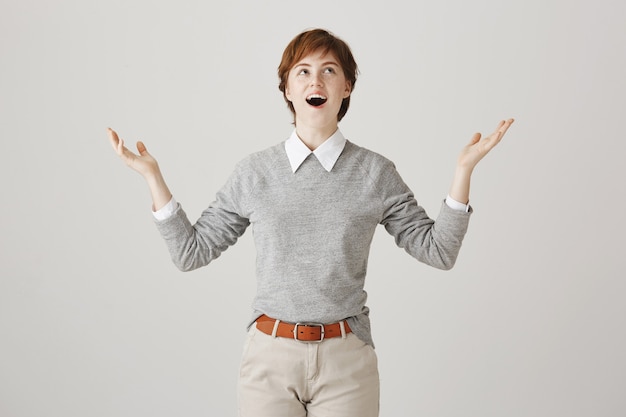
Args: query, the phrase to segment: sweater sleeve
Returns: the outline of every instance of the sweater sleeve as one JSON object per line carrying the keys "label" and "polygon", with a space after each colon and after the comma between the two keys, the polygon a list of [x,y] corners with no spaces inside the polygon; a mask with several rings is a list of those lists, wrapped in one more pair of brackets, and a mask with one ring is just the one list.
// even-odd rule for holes
{"label": "sweater sleeve", "polygon": [[250,223],[248,218],[243,216],[242,202],[246,194],[245,184],[240,180],[241,169],[237,169],[218,193],[214,202],[203,212],[198,220],[192,225],[182,207],[178,204],[173,214],[165,220],[155,220],[157,228],[165,242],[173,262],[182,271],[190,271],[206,265],[218,257],[229,247],[237,242],[238,238],[242,236]]}
{"label": "sweater sleeve", "polygon": [[412,256],[424,263],[439,269],[448,270],[454,266],[460,250],[462,242],[468,227],[469,220],[472,210],[466,212],[453,209],[443,202],[438,216],[435,221],[429,217],[423,207],[418,204],[412,192],[403,181],[393,165],[386,168],[382,174],[383,180],[381,187],[383,198],[383,217],[381,223],[385,228],[395,239],[396,244]]}

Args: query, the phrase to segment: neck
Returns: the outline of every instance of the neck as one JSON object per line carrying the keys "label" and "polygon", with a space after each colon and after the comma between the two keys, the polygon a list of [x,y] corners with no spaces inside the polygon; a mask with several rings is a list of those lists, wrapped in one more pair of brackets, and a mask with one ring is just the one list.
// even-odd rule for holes
{"label": "neck", "polygon": [[323,127],[317,126],[310,126],[300,123],[296,123],[296,132],[298,136],[309,149],[313,151],[335,133],[338,128],[337,123],[333,123]]}

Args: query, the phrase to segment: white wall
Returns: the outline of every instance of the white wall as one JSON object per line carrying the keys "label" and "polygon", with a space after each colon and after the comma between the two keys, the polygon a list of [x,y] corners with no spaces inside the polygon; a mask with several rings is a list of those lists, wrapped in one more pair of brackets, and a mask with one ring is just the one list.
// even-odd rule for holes
{"label": "white wall", "polygon": [[325,27],[350,43],[362,71],[342,131],[350,140],[390,157],[433,217],[448,189],[458,151],[475,131],[490,132],[501,117],[517,118],[502,144],[477,168],[471,196],[475,212],[457,267],[449,272],[435,271],[412,260],[380,229],[373,245],[367,286],[382,380],[382,416],[617,416],[626,411],[626,315],[623,258],[624,221],[623,120],[626,108],[625,3],[620,1],[449,1],[443,2],[283,1],[265,2],[2,0],[0,7],[0,413],[2,417],[59,416],[236,416],[236,372],[254,290],[254,250],[250,234],[209,267],[184,275],[175,269],[151,221],[149,193],[138,175],[124,167],[110,148],[104,128],[111,126],[130,142],[142,138],[157,157],[175,195],[193,218],[201,214],[236,162],[247,154],[282,141],[291,132],[290,116],[278,90],[275,71],[284,47],[298,32],[311,27]]}

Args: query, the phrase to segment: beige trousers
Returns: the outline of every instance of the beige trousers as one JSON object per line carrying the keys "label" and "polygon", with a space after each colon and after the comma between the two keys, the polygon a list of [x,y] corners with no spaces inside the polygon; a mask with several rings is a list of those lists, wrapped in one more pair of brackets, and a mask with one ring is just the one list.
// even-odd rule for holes
{"label": "beige trousers", "polygon": [[260,332],[253,324],[250,330],[246,341],[240,370],[238,392],[240,417],[375,417],[379,414],[379,379],[376,355],[373,348],[363,342],[350,332],[345,338],[339,337],[327,339],[320,343],[302,342],[287,338],[273,337]]}

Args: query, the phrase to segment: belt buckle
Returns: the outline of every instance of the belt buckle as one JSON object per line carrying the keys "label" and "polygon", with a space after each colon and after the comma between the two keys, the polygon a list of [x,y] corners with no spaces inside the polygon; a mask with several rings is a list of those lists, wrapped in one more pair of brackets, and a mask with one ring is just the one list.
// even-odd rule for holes
{"label": "belt buckle", "polygon": [[[301,323],[296,323],[293,330],[294,338],[297,341],[304,343],[308,342],[311,343],[320,343],[324,340],[325,330],[324,325],[320,323],[314,323],[305,322]],[[298,337],[298,327],[300,326],[315,327],[319,327],[321,328],[320,339],[318,340],[300,340]]]}

